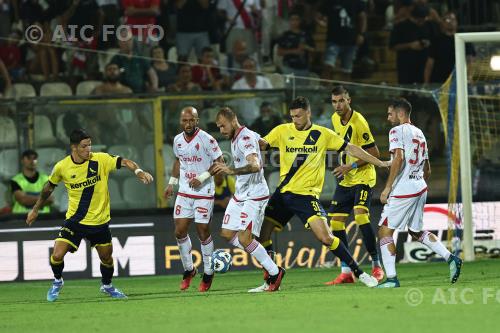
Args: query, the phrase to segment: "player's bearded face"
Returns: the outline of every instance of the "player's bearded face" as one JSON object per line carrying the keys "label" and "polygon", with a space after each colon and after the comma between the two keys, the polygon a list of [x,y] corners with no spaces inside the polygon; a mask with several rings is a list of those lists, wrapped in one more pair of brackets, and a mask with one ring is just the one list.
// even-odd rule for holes
{"label": "player's bearded face", "polygon": [[193,135],[196,130],[198,123],[198,118],[190,117],[183,117],[181,120],[181,125],[185,133],[190,136]]}
{"label": "player's bearded face", "polygon": [[395,126],[399,124],[399,120],[397,116],[397,112],[391,107],[389,107],[388,110],[388,117],[387,119],[392,126]]}
{"label": "player's bearded face", "polygon": [[344,94],[342,95],[332,95],[332,100],[331,98],[332,105],[334,109],[341,117],[345,114],[350,110],[350,98]]}
{"label": "player's bearded face", "polygon": [[226,138],[233,138],[235,131],[235,130],[230,120],[227,119],[223,117],[220,117],[216,122],[221,134],[222,135]]}
{"label": "player's bearded face", "polygon": [[302,130],[308,125],[310,117],[310,112],[309,110],[299,109],[291,109],[290,112],[291,117],[296,129],[298,130]]}

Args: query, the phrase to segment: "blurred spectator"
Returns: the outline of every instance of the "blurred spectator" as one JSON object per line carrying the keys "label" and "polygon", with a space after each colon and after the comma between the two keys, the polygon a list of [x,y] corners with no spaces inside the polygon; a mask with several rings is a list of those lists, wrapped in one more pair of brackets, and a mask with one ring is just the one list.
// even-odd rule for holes
{"label": "blurred spectator", "polygon": [[[394,18],[394,24],[397,24],[403,21],[408,19],[412,16],[411,13],[416,6],[428,6],[428,0],[400,0],[396,2]],[[426,19],[433,22],[440,23],[441,19],[437,11],[429,6],[429,13]]]}
{"label": "blurred spectator", "polygon": [[44,18],[44,9],[40,4],[38,0],[23,0],[18,2],[19,14],[25,28],[30,25],[35,24],[33,23],[38,22]]}
{"label": "blurred spectator", "polygon": [[219,208],[225,209],[229,202],[235,192],[235,180],[233,176],[223,175],[218,174],[214,176],[215,187],[214,202],[215,206]]}
{"label": "blurred spectator", "polygon": [[180,60],[186,61],[187,60],[192,49],[194,48],[196,53],[197,58],[201,58],[203,49],[210,46],[209,29],[209,0],[175,0],[177,11],[177,22],[176,43],[178,58]]}
{"label": "blurred spectator", "polygon": [[[42,172],[37,171],[37,161],[38,155],[36,151],[32,150],[25,150],[21,156],[21,162],[22,168],[21,172],[12,178],[11,183],[11,190],[13,197],[13,206],[12,213],[16,214],[27,213],[34,205],[38,199],[39,195],[48,179],[48,176]],[[40,211],[40,213],[50,213],[50,206],[53,202],[53,197],[49,197],[44,206]]]}
{"label": "blurred spectator", "polygon": [[430,34],[428,26],[426,24],[426,18],[429,13],[429,7],[420,5],[414,7],[409,18],[395,25],[391,33],[390,42],[390,47],[397,52],[397,61],[398,83],[403,84],[424,83],[424,70],[428,54],[428,49],[430,45]]}
{"label": "blurred spectator", "polygon": [[222,73],[227,76],[231,84],[237,80],[242,77],[243,73],[237,69],[243,69],[243,62],[249,55],[246,42],[242,40],[235,40],[232,47],[232,52],[226,55],[225,62],[220,64],[222,68]]}
{"label": "blurred spectator", "polygon": [[271,50],[272,41],[285,32],[289,27],[289,14],[292,10],[295,0],[284,0],[274,1],[266,0],[262,10],[262,20],[264,24],[262,24],[262,35],[261,46],[263,58],[265,63],[268,63],[272,55],[272,48]]}
{"label": "blurred spectator", "polygon": [[11,89],[12,83],[7,69],[3,61],[0,58],[0,97],[3,97],[7,91]]}
{"label": "blurred spectator", "polygon": [[358,47],[363,44],[367,27],[367,15],[364,1],[360,0],[328,0],[322,3],[318,17],[318,23],[327,27],[327,47],[325,53],[325,76],[330,79],[332,75],[332,69],[336,67],[337,58],[340,57],[341,63],[340,71],[350,76]]}
{"label": "blurred spectator", "polygon": [[[137,42],[138,52],[142,55],[149,55],[150,47],[153,43],[150,38],[150,34],[158,32],[153,29],[149,29],[149,27],[156,24],[156,17],[160,15],[160,0],[122,0],[122,6],[124,10],[124,16],[125,24],[131,26],[132,33]],[[148,28],[139,29],[133,26],[143,26]]]}
{"label": "blurred spectator", "polygon": [[247,43],[248,51],[251,54],[257,52],[257,45],[255,33],[258,30],[261,13],[260,0],[219,0],[217,3],[217,8],[221,16],[225,18],[226,22],[226,30],[224,34],[225,40],[220,42],[225,42],[225,47],[226,53],[230,53],[235,40],[242,40]]}
{"label": "blurred spectator", "polygon": [[111,63],[117,64],[119,66],[121,73],[121,82],[132,89],[134,93],[142,93],[146,91],[154,92],[158,91],[158,78],[149,61],[137,55],[134,51],[134,41],[131,37],[129,30],[120,36],[119,41],[120,53],[116,55],[112,58]]}
{"label": "blurred spectator", "polygon": [[[268,78],[257,74],[256,62],[251,58],[247,58],[243,64],[243,68],[245,71],[243,77],[234,83],[231,90],[251,90],[272,89],[273,87],[269,79]],[[260,98],[249,98],[237,100],[234,102],[238,105],[237,109],[238,117],[244,120],[244,124],[250,127],[259,116],[259,112]]]}
{"label": "blurred spectator", "polygon": [[175,83],[176,79],[176,70],[174,65],[167,62],[165,58],[165,54],[163,48],[159,46],[157,46],[152,49],[152,53],[151,55],[153,59],[152,64],[153,68],[155,71],[158,78],[158,86],[160,90],[164,91],[171,84]]}
{"label": "blurred spectator", "polygon": [[110,63],[106,65],[104,73],[104,82],[101,84],[95,87],[91,94],[94,95],[103,95],[126,94],[132,94],[132,90],[128,87],[120,83],[120,70],[117,64],[113,63]]}
{"label": "blurred spectator", "polygon": [[274,111],[270,102],[264,101],[260,106],[260,117],[257,118],[253,124],[252,127],[253,130],[263,136],[267,134],[275,127],[282,123],[282,119],[279,114],[279,113]]}
{"label": "blurred spectator", "polygon": [[22,39],[21,32],[17,30],[13,30],[9,36],[9,40],[4,43],[0,41],[0,58],[4,63],[13,81],[15,81],[23,79],[25,71],[24,67],[22,63],[22,53],[19,44]]}
{"label": "blurred spectator", "polygon": [[[453,70],[455,65],[455,50],[454,35],[457,31],[457,27],[458,25],[456,15],[451,12],[444,14],[441,23],[441,31],[433,40],[432,38],[429,52],[429,56],[426,63],[424,75],[424,83],[443,83],[446,81]],[[469,63],[474,52],[471,44],[466,44],[466,53]]]}
{"label": "blurred spectator", "polygon": [[202,50],[202,55],[200,59],[200,63],[192,67],[192,78],[193,82],[198,83],[203,90],[211,90],[220,91],[222,88],[223,78],[215,60],[214,51],[209,47],[207,47]]}
{"label": "blurred spectator", "polygon": [[39,44],[30,44],[26,58],[27,71],[30,75],[37,74],[43,74],[43,81],[57,80],[59,73],[59,62],[55,47],[50,46],[52,42],[51,40],[52,32],[49,26],[48,22],[40,23],[42,22],[35,22],[34,25],[38,26],[43,32],[43,36]]}
{"label": "blurred spectator", "polygon": [[289,18],[289,25],[290,29],[281,35],[278,42],[278,55],[283,57],[283,61],[282,72],[285,74],[294,74],[300,76],[308,76],[309,72],[308,68],[309,64],[309,52],[314,51],[314,42],[311,36],[301,29],[301,19],[300,14],[291,12]]}
{"label": "blurred spectator", "polygon": [[97,3],[103,16],[102,23],[103,25],[112,26],[113,28],[113,33],[108,34],[107,33],[105,37],[102,30],[99,40],[98,49],[106,49],[113,48],[117,47],[116,34],[116,28],[120,25],[121,13],[120,7],[119,0],[97,0]]}
{"label": "blurred spectator", "polygon": [[11,19],[13,15],[13,9],[11,5],[12,0],[0,0],[0,37],[5,37],[9,36],[11,29],[12,22]]}
{"label": "blurred spectator", "polygon": [[172,92],[184,92],[197,91],[201,91],[201,87],[196,83],[192,82],[192,71],[191,67],[187,64],[179,64],[177,67],[177,76],[176,83],[172,84],[168,86],[167,91]]}

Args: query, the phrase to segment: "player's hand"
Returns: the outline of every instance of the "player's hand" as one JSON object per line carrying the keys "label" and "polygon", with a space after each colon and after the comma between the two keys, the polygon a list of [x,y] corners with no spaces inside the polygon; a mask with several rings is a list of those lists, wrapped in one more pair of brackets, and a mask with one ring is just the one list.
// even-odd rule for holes
{"label": "player's hand", "polygon": [[344,164],[337,167],[333,170],[333,174],[338,178],[340,178],[344,176],[350,171],[352,170],[352,169],[351,165],[345,164]]}
{"label": "player's hand", "polygon": [[385,168],[390,168],[392,163],[392,160],[388,160],[390,161],[381,161],[381,165],[378,167]]}
{"label": "player's hand", "polygon": [[37,219],[38,213],[38,209],[32,208],[28,214],[26,220],[26,224],[29,226],[31,226],[33,222]]}
{"label": "player's hand", "polygon": [[174,188],[172,184],[168,184],[166,188],[165,187],[164,196],[168,201],[173,195],[174,193]]}
{"label": "player's hand", "polygon": [[229,167],[223,163],[215,162],[212,169],[213,175],[218,175],[216,174],[224,175],[228,175],[232,174],[232,173]]}
{"label": "player's hand", "polygon": [[194,178],[189,181],[189,186],[194,189],[195,189],[201,186],[203,184],[196,178]]}
{"label": "player's hand", "polygon": [[380,196],[380,200],[382,202],[380,203],[387,204],[388,198],[390,191],[390,189],[386,188],[385,187]]}
{"label": "player's hand", "polygon": [[154,180],[152,176],[152,175],[147,172],[142,171],[137,174],[137,176],[142,183],[146,184],[150,184]]}

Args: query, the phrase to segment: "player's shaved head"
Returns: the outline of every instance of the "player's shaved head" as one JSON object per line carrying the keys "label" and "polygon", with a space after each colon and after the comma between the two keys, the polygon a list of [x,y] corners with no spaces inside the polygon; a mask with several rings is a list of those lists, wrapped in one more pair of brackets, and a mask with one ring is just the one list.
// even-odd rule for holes
{"label": "player's shaved head", "polygon": [[221,117],[223,117],[230,121],[234,120],[237,117],[236,114],[231,108],[227,107],[222,107],[217,114],[216,119],[218,119]]}
{"label": "player's shaved head", "polygon": [[187,106],[181,110],[180,117],[180,124],[183,130],[187,136],[192,136],[196,131],[198,127],[199,118],[198,116],[198,112],[195,108],[191,106]]}

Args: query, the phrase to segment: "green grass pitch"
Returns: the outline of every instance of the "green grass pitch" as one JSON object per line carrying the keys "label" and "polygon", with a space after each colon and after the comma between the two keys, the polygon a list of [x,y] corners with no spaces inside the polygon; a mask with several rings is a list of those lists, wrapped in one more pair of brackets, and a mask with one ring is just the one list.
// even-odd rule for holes
{"label": "green grass pitch", "polygon": [[233,272],[216,276],[211,292],[200,294],[197,290],[200,278],[196,277],[188,291],[182,292],[178,290],[180,276],[170,276],[115,278],[114,284],[128,294],[129,300],[114,300],[99,293],[99,279],[87,280],[66,280],[58,302],[48,303],[45,299],[50,282],[0,283],[0,332],[220,332],[420,332],[499,332],[500,320],[500,263],[497,259],[464,264],[460,280],[454,286],[448,283],[448,265],[441,263],[398,265],[398,273],[402,286],[398,289],[369,289],[359,283],[332,287],[322,285],[337,273],[338,269],[289,269],[279,293],[248,294],[246,290],[262,283],[261,271]]}

